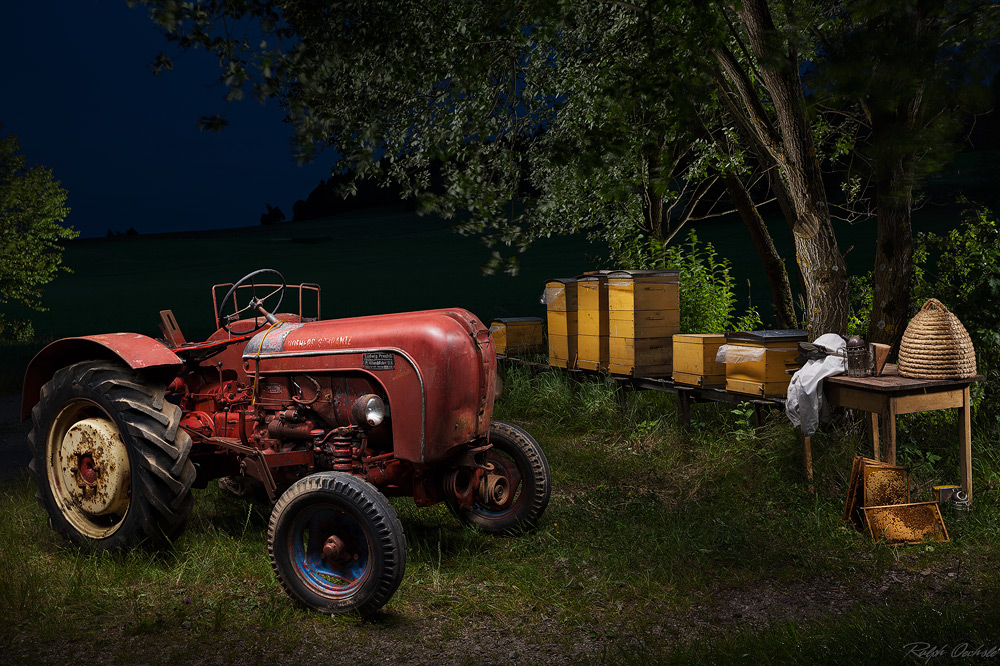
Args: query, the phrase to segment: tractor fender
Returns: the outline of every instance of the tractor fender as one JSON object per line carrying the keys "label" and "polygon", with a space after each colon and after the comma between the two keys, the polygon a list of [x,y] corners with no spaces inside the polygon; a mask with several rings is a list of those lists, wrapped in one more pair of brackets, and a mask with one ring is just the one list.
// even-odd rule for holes
{"label": "tractor fender", "polygon": [[161,342],[144,335],[132,333],[114,333],[61,339],[49,344],[38,353],[28,365],[23,382],[21,420],[29,418],[33,407],[39,400],[41,387],[52,378],[57,369],[79,362],[89,360],[119,360],[136,370],[149,370],[167,375],[176,374],[182,365],[182,360]]}

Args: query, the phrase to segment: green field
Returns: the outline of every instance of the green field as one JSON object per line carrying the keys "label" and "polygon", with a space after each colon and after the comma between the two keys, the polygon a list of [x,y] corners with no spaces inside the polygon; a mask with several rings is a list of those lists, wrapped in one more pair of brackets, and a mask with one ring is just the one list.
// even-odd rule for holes
{"label": "green field", "polygon": [[[45,289],[46,312],[28,314],[36,327],[36,344],[5,347],[0,362],[0,393],[17,391],[26,364],[45,341],[68,336],[124,331],[158,336],[158,311],[171,308],[188,340],[202,339],[214,331],[210,288],[213,284],[233,281],[258,268],[275,268],[291,283],[314,282],[322,287],[322,317],[333,318],[446,307],[464,307],[488,322],[494,316],[545,316],[539,298],[546,278],[576,275],[592,268],[608,268],[607,248],[578,236],[541,239],[522,256],[519,275],[484,275],[481,268],[491,253],[477,238],[456,235],[445,220],[408,213],[369,210],[331,219],[193,233],[76,240],[66,244],[65,263],[74,272],[61,275]],[[766,323],[770,316],[770,292],[755,251],[738,219],[724,218],[692,227],[703,241],[712,242],[721,257],[730,259],[740,308],[756,304]],[[874,253],[874,223],[837,224],[851,273],[870,271]],[[914,223],[918,230],[945,230],[957,223],[956,213],[934,211],[920,215]],[[774,223],[772,233],[795,283],[794,250],[790,234],[782,223]]]}

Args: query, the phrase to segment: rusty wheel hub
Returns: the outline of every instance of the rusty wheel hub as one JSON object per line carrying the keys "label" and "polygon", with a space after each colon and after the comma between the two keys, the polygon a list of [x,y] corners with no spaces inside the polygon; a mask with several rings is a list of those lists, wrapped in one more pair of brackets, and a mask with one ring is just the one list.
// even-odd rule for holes
{"label": "rusty wheel hub", "polygon": [[123,515],[129,509],[131,470],[126,447],[116,426],[110,419],[98,416],[80,419],[69,409],[60,414],[50,436],[49,447],[49,473],[55,498],[70,521],[83,534],[91,538],[101,538],[108,533],[107,517]]}
{"label": "rusty wheel hub", "polygon": [[506,505],[510,500],[510,486],[508,480],[505,476],[499,475],[491,472],[485,474],[478,489],[480,500],[487,504],[502,507]]}
{"label": "rusty wheel hub", "polygon": [[330,535],[325,542],[322,551],[322,559],[332,565],[344,563],[353,559],[357,559],[357,555],[352,556],[349,552],[343,540],[338,535]]}

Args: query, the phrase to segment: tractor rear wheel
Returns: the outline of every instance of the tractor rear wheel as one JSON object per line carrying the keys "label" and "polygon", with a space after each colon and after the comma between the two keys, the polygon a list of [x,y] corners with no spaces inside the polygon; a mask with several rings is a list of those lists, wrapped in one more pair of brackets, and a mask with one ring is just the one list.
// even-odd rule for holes
{"label": "tractor rear wheel", "polygon": [[537,441],[523,429],[513,424],[494,420],[490,428],[490,448],[486,453],[486,462],[492,466],[484,479],[486,491],[478,490],[471,506],[463,506],[450,501],[449,508],[465,523],[476,526],[491,534],[512,535],[534,529],[548,504],[551,488],[551,472],[545,455]]}
{"label": "tractor rear wheel", "polygon": [[405,570],[406,546],[402,525],[390,503],[374,486],[359,478],[343,472],[324,472],[310,475],[296,482],[278,498],[269,523],[268,548],[272,566],[279,581],[289,595],[307,607],[329,614],[352,613],[367,616],[381,608],[391,597],[400,584]]}
{"label": "tractor rear wheel", "polygon": [[190,489],[197,473],[189,458],[192,442],[190,436],[179,427],[181,408],[164,400],[164,385],[147,381],[142,373],[109,361],[86,361],[60,369],[41,389],[39,401],[32,410],[33,428],[28,437],[33,459],[28,467],[37,486],[36,499],[47,512],[53,529],[77,545],[104,550],[120,550],[144,543],[161,547],[180,534],[194,502]]}

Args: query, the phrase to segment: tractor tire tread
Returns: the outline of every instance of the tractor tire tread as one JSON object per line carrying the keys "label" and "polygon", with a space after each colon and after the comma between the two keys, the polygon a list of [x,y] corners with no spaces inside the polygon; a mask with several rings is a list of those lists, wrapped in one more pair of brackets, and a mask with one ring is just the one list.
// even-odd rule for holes
{"label": "tractor tire tread", "polygon": [[268,554],[278,581],[289,594],[300,601],[290,583],[283,575],[278,565],[275,544],[278,518],[289,505],[305,494],[315,492],[324,492],[345,498],[357,507],[372,522],[375,532],[374,536],[381,546],[383,572],[374,591],[353,610],[364,617],[372,614],[386,604],[393,595],[401,582],[406,562],[406,540],[401,522],[392,506],[381,492],[365,480],[346,473],[326,472],[309,475],[299,480],[280,496],[273,510],[268,530]]}
{"label": "tractor tire tread", "polygon": [[196,476],[195,467],[188,457],[192,447],[191,435],[176,426],[180,419],[180,407],[163,400],[164,388],[144,383],[143,373],[110,361],[84,361],[59,369],[40,391],[40,399],[32,411],[33,427],[28,438],[33,457],[28,469],[37,486],[36,498],[49,515],[54,529],[68,539],[81,545],[91,545],[90,540],[52,518],[53,511],[43,489],[47,487],[46,433],[42,429],[46,410],[58,410],[60,405],[48,404],[62,391],[84,388],[100,396],[110,404],[123,434],[127,433],[138,469],[134,471],[141,479],[136,487],[142,492],[134,493],[129,510],[138,513],[129,533],[113,539],[113,545],[104,546],[115,551],[144,543],[157,546],[163,545],[181,533],[193,505],[191,490]]}

